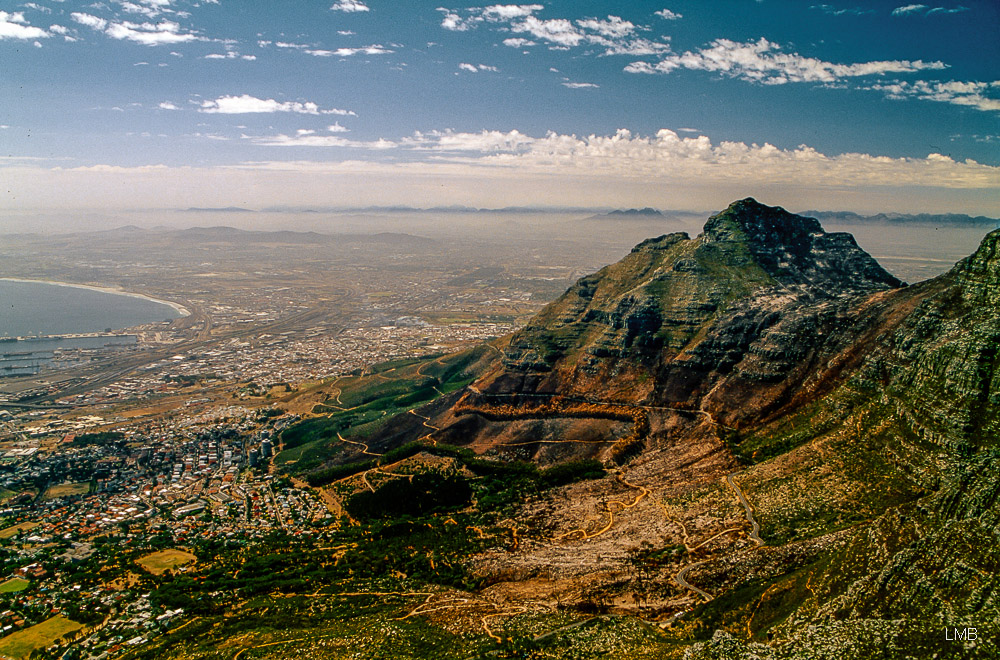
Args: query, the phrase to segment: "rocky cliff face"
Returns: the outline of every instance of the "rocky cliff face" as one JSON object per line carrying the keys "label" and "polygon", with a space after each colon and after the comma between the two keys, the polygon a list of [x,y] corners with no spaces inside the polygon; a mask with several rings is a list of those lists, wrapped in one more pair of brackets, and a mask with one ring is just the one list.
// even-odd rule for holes
{"label": "rocky cliff face", "polygon": [[908,429],[919,437],[949,450],[969,455],[983,447],[994,446],[1000,441],[1000,374],[998,356],[1000,345],[1000,319],[996,307],[1000,297],[1000,231],[994,231],[985,238],[977,252],[958,263],[948,274],[915,288],[908,302],[913,309],[899,326],[883,335],[861,371],[854,379],[857,385],[890,401]]}
{"label": "rocky cliff face", "polygon": [[825,233],[817,221],[743,199],[708,220],[703,233],[694,239],[680,232],[639,243],[625,259],[581,280],[511,339],[503,357],[503,370],[484,382],[484,394],[558,393],[683,407],[710,412],[734,427],[781,410],[804,388],[817,388],[840,373],[845,353],[878,320],[872,316],[858,323],[857,309],[871,294],[896,290],[903,284],[883,269],[846,234]]}

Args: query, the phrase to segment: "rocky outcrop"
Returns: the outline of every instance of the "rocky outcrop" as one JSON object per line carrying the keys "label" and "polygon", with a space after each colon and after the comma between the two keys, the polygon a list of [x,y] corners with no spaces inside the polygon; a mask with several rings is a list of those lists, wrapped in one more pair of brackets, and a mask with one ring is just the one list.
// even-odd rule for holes
{"label": "rocky outcrop", "polygon": [[567,392],[606,399],[620,397],[625,391],[633,401],[708,410],[733,426],[780,412],[808,382],[833,381],[844,364],[836,359],[879,320],[875,317],[858,324],[856,309],[871,294],[899,289],[903,284],[886,271],[847,234],[825,232],[816,220],[744,199],[708,219],[703,233],[694,239],[683,233],[668,234],[639,243],[625,259],[580,280],[512,339],[504,353],[503,371],[487,379],[486,392]]}

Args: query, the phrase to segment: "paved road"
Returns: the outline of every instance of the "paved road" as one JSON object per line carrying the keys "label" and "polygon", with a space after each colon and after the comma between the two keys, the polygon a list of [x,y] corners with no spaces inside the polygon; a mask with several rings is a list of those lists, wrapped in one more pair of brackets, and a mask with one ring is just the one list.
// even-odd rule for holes
{"label": "paved road", "polygon": [[707,563],[707,560],[688,565],[678,572],[675,577],[675,581],[682,587],[693,591],[700,595],[707,601],[711,601],[714,597],[707,592],[689,583],[686,579],[686,575],[692,570],[706,563]]}
{"label": "paved road", "polygon": [[749,537],[755,542],[758,547],[766,545],[759,535],[759,526],[754,517],[752,507],[740,488],[733,479],[734,474],[727,475],[726,479],[729,484],[734,490],[738,498],[745,510],[747,518],[752,526],[752,531]]}

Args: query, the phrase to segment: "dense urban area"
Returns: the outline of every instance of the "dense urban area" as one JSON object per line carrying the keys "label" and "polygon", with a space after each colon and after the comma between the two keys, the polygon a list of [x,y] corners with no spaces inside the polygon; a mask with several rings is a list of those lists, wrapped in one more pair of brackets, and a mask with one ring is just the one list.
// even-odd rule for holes
{"label": "dense urban area", "polygon": [[[279,431],[311,412],[274,405],[310,388],[394,359],[440,355],[508,334],[578,273],[576,264],[558,268],[509,259],[510,267],[488,267],[447,254],[448,266],[427,268],[427,240],[386,238],[321,246],[242,243],[239,250],[218,252],[219,245],[188,246],[182,233],[150,241],[147,257],[171,264],[155,279],[144,264],[97,261],[91,256],[102,247],[86,234],[68,250],[30,236],[11,241],[5,264],[8,276],[116,285],[166,300],[185,311],[181,318],[90,336],[87,344],[59,339],[34,367],[0,380],[0,552],[6,577],[0,584],[0,656],[26,657],[74,640],[68,657],[109,659],[146,643],[184,618],[185,610],[158,599],[153,579],[187,572],[212,543],[248,545],[279,534],[319,543],[341,524],[342,513],[305,484],[276,474],[272,461],[280,448]],[[379,260],[415,262],[398,277],[371,266]],[[294,251],[296,269],[260,266],[259,260],[288,263]],[[49,250],[59,250],[61,271],[46,263]],[[241,237],[210,237],[226,244]],[[16,341],[3,344],[12,355]]]}

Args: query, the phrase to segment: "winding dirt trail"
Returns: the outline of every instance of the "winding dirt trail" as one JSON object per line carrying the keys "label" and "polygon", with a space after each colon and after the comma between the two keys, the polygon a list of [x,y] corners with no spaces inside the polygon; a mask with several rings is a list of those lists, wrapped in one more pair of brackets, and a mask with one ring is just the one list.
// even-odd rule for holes
{"label": "winding dirt trail", "polygon": [[362,448],[362,454],[373,456],[382,456],[383,454],[370,452],[369,445],[364,443],[344,438],[338,431],[337,433],[338,439],[346,443],[359,446]]}
{"label": "winding dirt trail", "polygon": [[615,522],[615,515],[611,505],[617,505],[621,507],[621,511],[633,508],[651,492],[648,488],[633,484],[624,479],[621,474],[617,474],[615,479],[620,483],[630,488],[641,491],[632,502],[624,502],[620,500],[611,500],[604,503],[605,512],[608,514],[608,520],[604,527],[593,533],[588,533],[585,528],[580,528],[572,530],[556,537],[556,540],[561,540],[575,534],[581,534],[577,540],[590,540],[598,537],[609,531]]}
{"label": "winding dirt trail", "polygon": [[423,420],[422,425],[433,430],[431,431],[432,432],[418,438],[418,442],[426,439],[430,439],[433,445],[436,446],[438,442],[432,436],[434,432],[442,430],[439,428],[429,423],[430,418],[415,412],[415,409],[411,409],[407,412]]}

